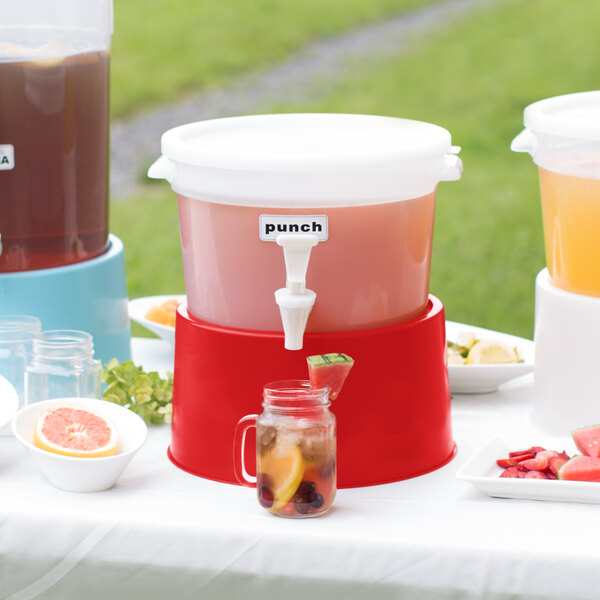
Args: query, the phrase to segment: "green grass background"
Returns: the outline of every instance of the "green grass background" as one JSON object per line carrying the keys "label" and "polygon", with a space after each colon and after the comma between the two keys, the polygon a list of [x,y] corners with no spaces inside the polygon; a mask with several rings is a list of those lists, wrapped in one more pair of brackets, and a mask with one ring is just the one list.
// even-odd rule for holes
{"label": "green grass background", "polygon": [[287,0],[158,0],[114,0],[115,32],[112,42],[111,54],[112,116],[117,117],[130,114],[143,108],[170,101],[189,91],[212,88],[225,84],[249,70],[263,69],[276,63],[309,42],[349,30],[354,27],[427,4],[433,0],[310,0],[306,3]]}
{"label": "green grass background", "polygon": [[[450,130],[454,143],[460,145],[465,170],[461,181],[439,184],[430,290],[444,302],[448,319],[532,337],[535,276],[545,264],[537,174],[529,155],[511,153],[510,140],[522,129],[522,108],[535,100],[560,94],[600,88],[600,3],[596,0],[499,0],[491,5],[474,9],[471,15],[426,36],[415,36],[409,50],[394,58],[355,62],[350,74],[341,82],[333,82],[325,96],[308,104],[265,107],[265,112],[306,111],[351,112],[400,116],[433,122]],[[166,293],[181,293],[184,289],[174,195],[165,183],[147,184],[134,198],[112,203],[111,230],[125,242],[129,297]],[[259,11],[287,19],[301,29],[283,41],[270,28],[258,29],[235,51],[226,66],[215,59],[230,41],[227,34],[214,42],[212,66],[203,66],[207,74],[200,86],[218,85],[249,68],[261,68],[307,41],[400,10],[407,2],[372,2],[369,10],[358,1],[352,16],[345,15],[351,3],[326,1],[291,6],[286,2],[264,2],[252,4]],[[143,93],[144,101],[128,90],[126,99],[113,85],[113,103],[123,115],[145,104],[165,100],[170,68],[180,71],[179,95],[192,86],[193,72],[203,62],[173,65],[180,60],[155,56],[156,91]],[[180,7],[178,23],[154,23],[154,34],[172,35],[172,27],[181,27],[188,9],[198,18],[190,2],[179,1],[168,5]],[[261,40],[260,46],[276,45],[277,52],[263,54],[254,47],[258,30],[266,38],[272,33],[277,39]],[[113,63],[114,78],[122,77],[119,52],[125,54],[125,42],[120,49],[116,42]],[[246,16],[242,13],[221,15],[233,32]],[[132,66],[149,57],[134,57],[136,48],[128,47]],[[325,24],[314,24],[325,13]]]}

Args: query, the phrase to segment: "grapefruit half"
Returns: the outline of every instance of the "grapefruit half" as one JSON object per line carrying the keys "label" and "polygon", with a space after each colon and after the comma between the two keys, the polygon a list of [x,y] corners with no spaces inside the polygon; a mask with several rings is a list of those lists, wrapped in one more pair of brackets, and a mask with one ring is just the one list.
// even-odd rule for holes
{"label": "grapefruit half", "polygon": [[34,445],[47,451],[68,456],[79,457],[102,457],[116,454],[118,441],[117,429],[111,421],[104,416],[88,408],[75,405],[57,405],[42,412],[36,422],[34,430]]}

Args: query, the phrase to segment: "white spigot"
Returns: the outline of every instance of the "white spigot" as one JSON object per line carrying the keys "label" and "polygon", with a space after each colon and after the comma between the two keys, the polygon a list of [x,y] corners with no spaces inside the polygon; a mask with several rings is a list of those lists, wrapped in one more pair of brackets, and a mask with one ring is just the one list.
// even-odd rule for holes
{"label": "white spigot", "polygon": [[300,350],[303,345],[303,337],[309,315],[316,298],[316,293],[306,288],[306,273],[312,247],[318,244],[318,237],[312,234],[279,234],[275,242],[283,248],[286,271],[286,287],[275,291],[275,299],[280,309],[285,338],[284,347],[289,350]]}

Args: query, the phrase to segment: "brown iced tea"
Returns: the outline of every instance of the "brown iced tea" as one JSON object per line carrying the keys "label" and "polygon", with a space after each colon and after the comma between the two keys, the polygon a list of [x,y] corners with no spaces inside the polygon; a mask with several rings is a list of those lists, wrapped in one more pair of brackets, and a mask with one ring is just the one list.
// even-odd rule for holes
{"label": "brown iced tea", "polygon": [[0,238],[0,273],[61,266],[90,259],[103,253],[108,247],[108,162],[109,142],[108,121],[109,51],[96,51],[63,57],[36,60],[0,62],[0,162]]}

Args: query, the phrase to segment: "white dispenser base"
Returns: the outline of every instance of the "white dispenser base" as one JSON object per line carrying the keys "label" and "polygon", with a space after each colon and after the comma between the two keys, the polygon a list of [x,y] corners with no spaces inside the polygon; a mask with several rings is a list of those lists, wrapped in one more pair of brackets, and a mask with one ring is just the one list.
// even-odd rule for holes
{"label": "white dispenser base", "polygon": [[600,298],[585,296],[568,292],[558,288],[552,283],[547,269],[542,269],[536,279],[535,314],[535,333],[534,408],[532,417],[537,425],[556,435],[569,435],[572,430],[583,426],[600,423]]}

